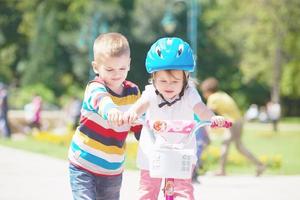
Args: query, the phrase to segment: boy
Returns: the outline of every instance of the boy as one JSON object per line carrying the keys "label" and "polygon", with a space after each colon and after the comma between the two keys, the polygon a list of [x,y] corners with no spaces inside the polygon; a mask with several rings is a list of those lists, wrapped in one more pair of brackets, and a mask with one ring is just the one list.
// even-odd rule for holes
{"label": "boy", "polygon": [[68,156],[70,163],[70,182],[74,199],[97,200],[104,199],[115,200],[119,199],[125,153],[125,140],[129,131],[131,130],[138,133],[142,126],[131,127],[127,125],[123,125],[122,118],[124,111],[139,98],[140,94],[138,87],[132,83],[125,80],[130,67],[130,49],[127,39],[122,35],[118,33],[107,33],[101,35],[95,40],[93,48],[94,52],[94,60],[91,64],[96,75],[95,79],[89,82],[86,88],[82,106],[80,123],[73,137],[70,147]]}
{"label": "boy", "polygon": [[246,157],[253,163],[256,165],[256,176],[260,176],[266,168],[252,153],[248,151],[242,142],[241,138],[243,125],[243,119],[239,109],[235,101],[226,93],[218,90],[218,81],[214,78],[205,79],[200,87],[203,93],[203,95],[207,100],[207,106],[219,115],[221,115],[228,119],[230,119],[233,123],[232,127],[229,130],[230,134],[228,138],[225,138],[222,144],[221,152],[220,169],[216,175],[220,175],[222,176],[226,175],[225,167],[227,159],[230,143],[234,142],[238,151]]}

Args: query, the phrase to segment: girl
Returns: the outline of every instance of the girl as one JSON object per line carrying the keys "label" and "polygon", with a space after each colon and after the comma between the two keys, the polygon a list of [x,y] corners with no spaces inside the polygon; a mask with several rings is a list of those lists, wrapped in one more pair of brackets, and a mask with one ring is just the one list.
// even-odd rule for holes
{"label": "girl", "polygon": [[[208,109],[201,99],[196,89],[189,84],[189,72],[193,71],[195,66],[195,62],[192,51],[189,45],[179,38],[161,38],[153,44],[148,52],[146,59],[146,66],[147,72],[151,74],[152,78],[152,84],[146,86],[145,90],[142,94],[141,98],[124,114],[124,119],[125,123],[132,123],[143,114],[146,113],[146,120],[194,120],[194,112],[201,120],[209,120],[221,127],[225,120],[220,116],[214,116],[213,112]],[[148,129],[143,127],[139,143],[137,161],[137,165],[141,171],[140,188],[140,200],[148,199],[147,200],[157,199],[159,194],[161,182],[161,178],[151,178],[149,174],[149,156],[153,147],[152,139]],[[175,179],[174,186],[175,193],[174,196],[177,199],[185,199],[194,200],[193,188],[191,179]],[[194,136],[189,143],[185,145],[185,148],[196,150],[196,140]]]}

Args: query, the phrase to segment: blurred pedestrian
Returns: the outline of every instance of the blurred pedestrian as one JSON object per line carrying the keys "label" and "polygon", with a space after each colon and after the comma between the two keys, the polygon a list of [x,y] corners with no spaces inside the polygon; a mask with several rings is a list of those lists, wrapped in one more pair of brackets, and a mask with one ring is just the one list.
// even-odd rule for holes
{"label": "blurred pedestrian", "polygon": [[68,107],[68,110],[67,110],[72,129],[74,129],[75,130],[79,124],[79,123],[81,112],[82,101],[77,97],[72,97],[72,98]]}
{"label": "blurred pedestrian", "polygon": [[259,110],[259,113],[258,118],[260,122],[264,123],[268,123],[269,121],[269,120],[266,108],[265,106],[261,106]]}
{"label": "blurred pedestrian", "polygon": [[192,177],[192,181],[195,183],[199,183],[198,177],[199,175],[199,171],[203,166],[202,157],[201,159],[202,153],[206,147],[210,144],[210,139],[207,132],[205,128],[200,128],[199,130],[198,128],[196,135],[197,153],[197,161],[195,167],[193,171]]}
{"label": "blurred pedestrian", "polygon": [[242,141],[243,119],[240,111],[236,103],[233,98],[226,93],[218,90],[218,81],[214,78],[209,78],[204,80],[200,87],[203,93],[203,95],[207,100],[207,106],[219,115],[221,115],[228,119],[230,119],[233,123],[232,127],[229,130],[228,137],[225,137],[222,143],[221,151],[220,168],[216,175],[226,175],[226,166],[229,149],[231,143],[234,142],[235,145],[238,151],[256,165],[256,176],[260,176],[263,172],[265,170],[266,166],[255,157],[244,145]]}
{"label": "blurred pedestrian", "polygon": [[268,117],[271,121],[273,125],[273,131],[277,132],[278,128],[277,128],[278,126],[277,125],[281,115],[281,108],[280,104],[272,101],[269,101],[267,104],[267,113]]}
{"label": "blurred pedestrian", "polygon": [[0,131],[1,135],[5,138],[10,138],[11,136],[11,131],[10,126],[8,120],[8,108],[9,110],[8,103],[8,92],[4,83],[0,83]]}
{"label": "blurred pedestrian", "polygon": [[25,111],[25,117],[29,127],[31,128],[29,129],[37,128],[39,131],[41,128],[41,119],[42,103],[42,99],[40,96],[36,95],[35,95],[30,103],[25,105],[24,109]]}
{"label": "blurred pedestrian", "polygon": [[245,119],[248,121],[252,121],[258,118],[259,113],[258,106],[257,104],[251,104],[247,111],[246,111],[245,115]]}

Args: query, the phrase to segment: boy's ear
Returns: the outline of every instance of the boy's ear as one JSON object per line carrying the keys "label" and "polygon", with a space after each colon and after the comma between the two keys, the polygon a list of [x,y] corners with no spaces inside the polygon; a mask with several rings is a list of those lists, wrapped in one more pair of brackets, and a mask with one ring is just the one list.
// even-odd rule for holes
{"label": "boy's ear", "polygon": [[99,73],[97,69],[97,63],[94,61],[92,61],[92,64],[91,62],[93,70],[95,73],[96,74],[98,74]]}

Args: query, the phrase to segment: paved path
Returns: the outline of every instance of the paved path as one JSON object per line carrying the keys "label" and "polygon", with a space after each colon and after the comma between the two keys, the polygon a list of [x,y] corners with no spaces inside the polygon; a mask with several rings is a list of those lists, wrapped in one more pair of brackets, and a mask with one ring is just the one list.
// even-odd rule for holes
{"label": "paved path", "polygon": [[[72,199],[68,179],[68,165],[66,161],[56,159],[43,156],[38,154],[30,153],[0,146],[0,200],[52,200],[65,200]],[[195,184],[195,195],[197,200],[271,200],[300,200],[300,176],[265,176],[258,178],[246,176],[213,177],[205,176],[201,178],[201,184]],[[138,172],[127,170],[124,175],[124,179],[121,194],[121,200],[132,200],[136,199],[138,180]]]}

